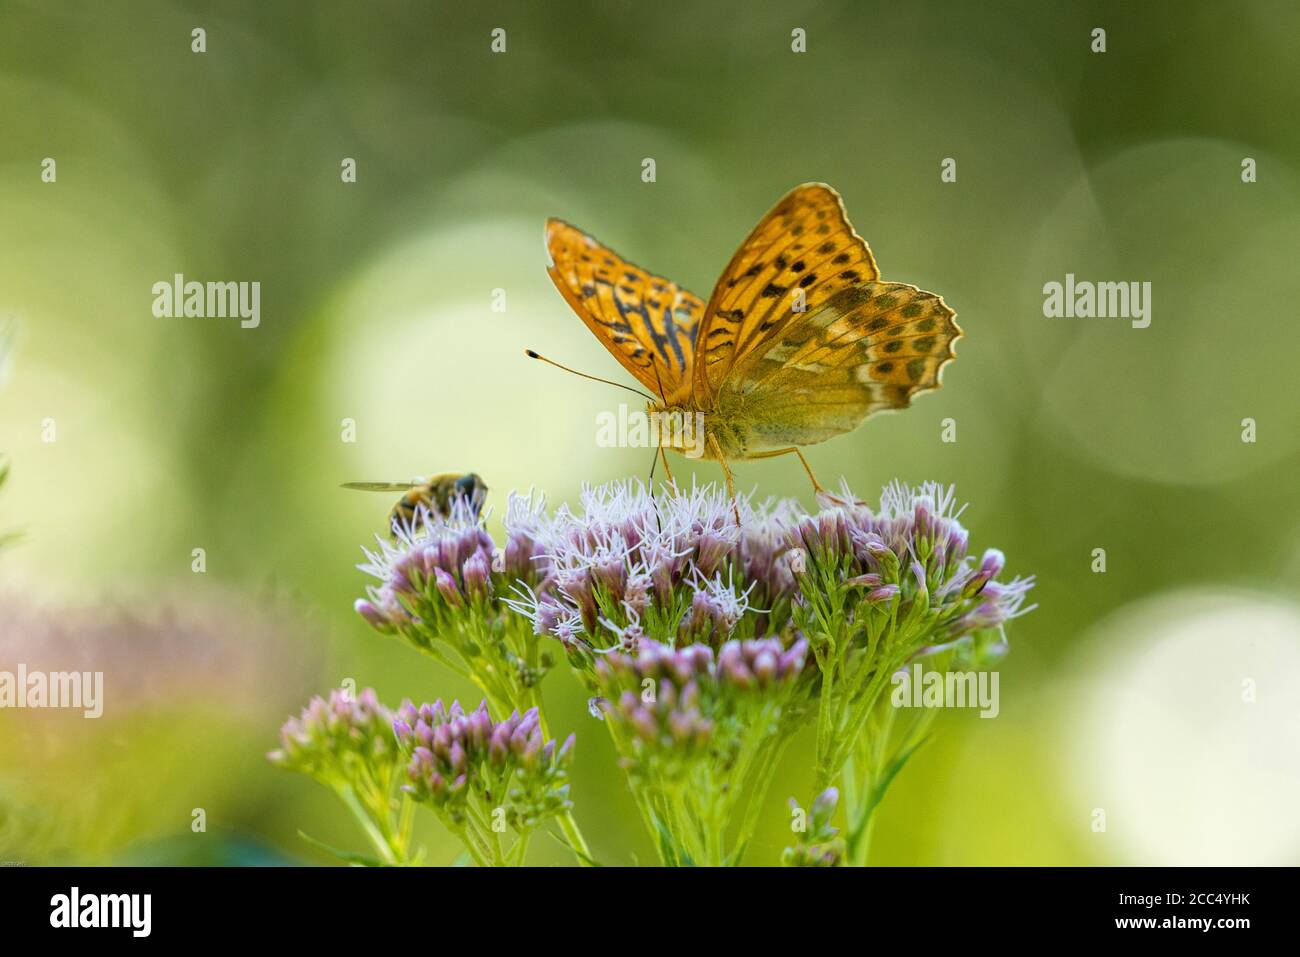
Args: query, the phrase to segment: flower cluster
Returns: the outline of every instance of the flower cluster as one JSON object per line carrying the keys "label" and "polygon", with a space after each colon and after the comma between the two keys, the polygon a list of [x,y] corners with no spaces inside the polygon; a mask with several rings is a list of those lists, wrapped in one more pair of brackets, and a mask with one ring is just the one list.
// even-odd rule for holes
{"label": "flower cluster", "polygon": [[[676,645],[703,642],[716,649],[729,639],[762,636],[784,618],[796,585],[790,536],[798,514],[793,502],[754,503],[744,496],[734,500],[712,486],[656,495],[638,482],[617,482],[596,488],[584,488],[579,509],[560,508],[549,522],[529,526],[544,574],[538,587],[529,584],[510,604],[529,618],[536,633],[559,639],[578,668],[590,668],[597,653],[615,648],[634,652],[642,639]],[[507,516],[506,526],[512,536],[524,531]]]}
{"label": "flower cluster", "polygon": [[793,540],[806,559],[799,597],[793,604],[793,626],[808,639],[822,677],[817,710],[816,781],[823,789],[842,773],[846,774],[849,858],[858,863],[864,857],[871,815],[889,782],[923,739],[933,712],[924,712],[919,720],[898,729],[885,691],[893,674],[915,658],[926,658],[933,667],[988,668],[1006,649],[1003,625],[1030,610],[1024,606],[1033,578],[996,581],[1004,566],[1003,554],[990,548],[977,564],[968,553],[968,532],[960,522],[953,489],[930,482],[914,489],[895,481],[882,492],[880,509],[874,512],[844,485],[839,496],[821,495],[821,512],[800,519]]}
{"label": "flower cluster", "polygon": [[678,649],[645,640],[635,654],[614,652],[600,659],[593,668],[593,710],[606,720],[634,794],[652,832],[660,837],[659,851],[665,863],[723,864],[736,861],[744,849],[744,837],[734,849],[728,846],[729,829],[756,814],[777,757],[798,714],[807,645],[802,639],[786,650],[777,638],[727,641],[716,655],[708,645],[696,644]]}
{"label": "flower cluster", "polygon": [[[1004,557],[995,548],[973,557],[952,489],[934,483],[887,486],[875,510],[850,492],[819,495],[815,513],[789,501],[756,502],[712,486],[662,487],[660,494],[633,480],[584,489],[579,504],[547,513],[540,497],[511,495],[505,519],[506,543],[497,550],[474,511],[454,508],[448,518],[424,514],[379,545],[362,568],[378,580],[356,610],[379,630],[400,636],[479,684],[488,704],[471,715],[433,710],[399,718],[398,733],[409,755],[410,791],[461,829],[479,861],[502,862],[483,826],[483,814],[509,807],[494,774],[534,761],[561,774],[568,749],[545,745],[538,680],[551,664],[545,647],[554,639],[591,695],[593,713],[605,720],[645,823],[666,863],[735,863],[746,847],[779,754],[804,723],[815,723],[814,768],[819,797],[810,836],[789,852],[791,863],[862,862],[873,812],[890,781],[924,739],[932,710],[898,717],[885,692],[894,673],[922,658],[928,668],[986,668],[1006,649],[1004,625],[1024,612],[1033,578],[1003,580]],[[558,820],[582,861],[588,857],[563,798]],[[525,832],[550,806],[544,800],[509,819]],[[511,721],[510,744],[492,765],[489,743]],[[838,805],[849,822],[843,839],[829,822]],[[831,784],[843,776],[843,803]]]}
{"label": "flower cluster", "polygon": [[[378,863],[408,864],[411,827],[410,803],[397,800],[395,789],[398,780],[400,753],[392,732],[392,713],[379,702],[373,689],[366,688],[354,696],[342,689],[331,691],[328,700],[315,696],[297,718],[290,718],[281,729],[281,748],[268,754],[269,761],[282,768],[305,774],[334,790],[356,816],[380,857]],[[356,857],[325,848],[351,861]]]}
{"label": "flower cluster", "polygon": [[413,622],[492,599],[493,591],[491,578],[495,546],[478,516],[464,499],[454,499],[447,517],[420,506],[412,523],[394,522],[392,542],[377,536],[378,550],[364,550],[368,561],[358,568],[380,580],[380,585],[367,588],[368,598],[356,600],[356,611],[380,631],[401,632]]}
{"label": "flower cluster", "polygon": [[[600,693],[591,706],[609,721],[623,750],[625,764],[644,777],[651,762],[668,762],[677,768],[688,767],[696,755],[711,756],[715,733],[731,731],[743,713],[764,707],[770,702],[786,701],[805,664],[807,644],[802,640],[786,651],[775,638],[727,642],[716,657],[710,647],[699,643],[680,649],[646,641],[635,656],[616,652],[596,662],[594,688]],[[773,728],[739,729],[769,734]]]}
{"label": "flower cluster", "polygon": [[[570,809],[568,775],[574,748],[573,734],[559,748],[554,741],[545,741],[537,708],[494,723],[485,700],[475,711],[467,714],[456,700],[448,708],[441,701],[417,706],[405,700],[391,724],[406,760],[407,792],[436,811],[450,829],[461,835],[470,853],[479,863],[501,864],[521,861],[530,834],[545,820],[565,813]],[[503,849],[499,837],[509,827],[517,835],[514,849]]]}
{"label": "flower cluster", "polygon": [[987,549],[977,566],[968,552],[968,531],[960,524],[954,489],[929,482],[914,489],[895,481],[884,490],[877,513],[855,498],[845,484],[840,497],[823,495],[821,512],[801,518],[791,542],[806,551],[822,577],[814,585],[845,585],[859,590],[862,604],[881,612],[890,612],[928,639],[911,650],[931,654],[981,631],[999,628],[1007,621],[1029,610],[1023,606],[1034,579],[1015,579],[1005,584],[995,581],[1006,561],[1000,550]]}
{"label": "flower cluster", "polygon": [[269,760],[277,766],[305,774],[327,785],[350,782],[362,776],[381,777],[388,773],[395,749],[391,727],[392,714],[379,702],[373,689],[366,688],[353,697],[341,688],[330,692],[328,700],[315,696],[296,718],[290,718],[280,730],[281,748],[268,754]]}
{"label": "flower cluster", "polygon": [[368,561],[359,568],[380,582],[367,588],[367,597],[356,601],[355,610],[378,631],[395,635],[479,685],[497,715],[537,705],[537,686],[553,660],[540,649],[538,639],[498,598],[505,590],[542,583],[539,549],[531,533],[541,518],[541,500],[515,496],[511,501],[512,531],[504,549],[498,549],[484,526],[485,519],[465,499],[455,499],[447,517],[419,508],[412,523],[395,522],[392,542],[377,536],[377,549],[364,551]]}

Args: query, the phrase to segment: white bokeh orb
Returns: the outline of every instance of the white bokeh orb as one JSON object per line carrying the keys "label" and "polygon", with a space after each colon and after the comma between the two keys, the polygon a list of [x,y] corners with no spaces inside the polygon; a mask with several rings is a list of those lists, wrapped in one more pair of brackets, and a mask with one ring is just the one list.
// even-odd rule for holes
{"label": "white bokeh orb", "polygon": [[1300,859],[1300,607],[1277,597],[1246,592],[1189,590],[1161,596],[1119,610],[1079,640],[1083,650],[1073,677],[1060,690],[1059,702],[1065,719],[1060,750],[1082,827],[1090,825],[1098,808],[1105,813],[1105,831],[1093,833],[1100,860],[1146,865],[1295,865]]}

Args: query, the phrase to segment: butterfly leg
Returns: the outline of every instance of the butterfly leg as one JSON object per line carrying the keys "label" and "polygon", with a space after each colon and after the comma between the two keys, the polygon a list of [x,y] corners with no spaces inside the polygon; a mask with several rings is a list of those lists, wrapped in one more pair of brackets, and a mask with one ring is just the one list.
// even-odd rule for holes
{"label": "butterfly leg", "polygon": [[676,483],[670,468],[666,453],[666,449],[663,445],[659,445],[659,450],[667,477],[670,484],[676,487]]}
{"label": "butterfly leg", "polygon": [[787,448],[772,451],[757,453],[752,453],[747,457],[751,459],[770,458],[792,453],[797,455],[812,483],[816,494],[827,494],[827,490],[823,487],[816,477],[804,455],[798,447],[792,446]]}
{"label": "butterfly leg", "polygon": [[741,523],[736,495],[734,477],[727,460],[714,436],[710,433],[706,438],[714,455],[722,467],[726,479],[728,494],[731,498],[733,503],[733,511],[738,527]]}

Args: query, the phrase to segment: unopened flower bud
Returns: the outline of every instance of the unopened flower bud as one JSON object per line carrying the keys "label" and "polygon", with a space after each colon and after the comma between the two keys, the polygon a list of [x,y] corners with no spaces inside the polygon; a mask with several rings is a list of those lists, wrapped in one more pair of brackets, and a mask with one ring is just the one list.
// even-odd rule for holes
{"label": "unopened flower bud", "polygon": [[488,553],[478,550],[465,561],[462,571],[466,592],[471,599],[483,599],[488,597],[490,593],[491,560]]}
{"label": "unopened flower bud", "polygon": [[464,602],[454,578],[444,568],[439,567],[434,569],[435,583],[437,589],[447,603],[453,607],[461,607]]}

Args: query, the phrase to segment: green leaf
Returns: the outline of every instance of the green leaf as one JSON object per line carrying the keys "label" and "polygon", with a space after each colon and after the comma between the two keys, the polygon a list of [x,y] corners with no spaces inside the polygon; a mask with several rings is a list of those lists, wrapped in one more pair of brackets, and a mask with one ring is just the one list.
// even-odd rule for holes
{"label": "green leaf", "polygon": [[926,735],[909,748],[895,757],[886,768],[879,782],[873,786],[869,799],[857,821],[853,825],[849,839],[850,846],[855,846],[876,808],[881,802],[892,781],[915,752],[929,740],[930,735]]}
{"label": "green leaf", "polygon": [[693,859],[683,850],[677,848],[670,832],[660,819],[652,814],[652,819],[659,837],[661,857],[667,866],[683,866],[690,867],[695,866]]}
{"label": "green leaf", "polygon": [[386,862],[357,853],[341,850],[312,837],[300,829],[297,833],[304,840],[318,849],[322,850],[338,859],[354,866],[377,867],[389,866]]}
{"label": "green leaf", "polygon": [[564,847],[589,866],[596,867],[604,866],[588,855],[584,853],[575,847],[565,838],[561,835],[555,833],[548,828],[542,832],[545,833]]}

